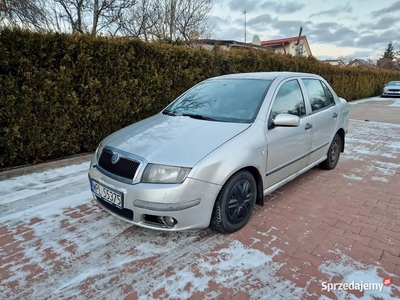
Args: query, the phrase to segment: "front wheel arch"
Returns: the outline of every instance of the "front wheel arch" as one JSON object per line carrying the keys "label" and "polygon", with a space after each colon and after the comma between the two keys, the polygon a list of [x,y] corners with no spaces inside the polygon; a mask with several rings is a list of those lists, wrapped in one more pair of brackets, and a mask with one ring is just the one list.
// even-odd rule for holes
{"label": "front wheel arch", "polygon": [[223,186],[225,185],[228,180],[236,174],[242,171],[247,171],[251,173],[255,180],[257,185],[257,195],[256,204],[262,206],[264,206],[264,196],[263,194],[264,190],[263,183],[263,179],[259,171],[256,167],[252,166],[248,166],[238,170],[229,176],[222,185]]}
{"label": "front wheel arch", "polygon": [[[231,175],[226,181],[222,187],[214,203],[213,210],[210,221],[210,225],[217,230],[224,233],[232,233],[240,229],[246,225],[251,217],[255,205],[259,196],[259,192],[260,188],[256,177],[252,173],[253,169],[243,168]],[[235,186],[243,180],[248,182],[248,187],[254,186],[252,190],[250,188],[248,194],[243,194],[239,193],[237,198],[229,198],[231,193],[235,193]],[[246,205],[247,209],[241,211],[241,207],[232,215],[227,214],[228,205],[231,205],[229,199],[232,199],[234,204],[241,203],[242,195],[247,195],[244,204],[238,206]],[[239,213],[240,219],[235,220],[229,218],[233,216],[235,219],[235,213]],[[252,197],[252,201],[247,197]],[[250,196],[252,194],[251,190],[253,191],[253,196]],[[255,192],[255,198],[253,197]]]}

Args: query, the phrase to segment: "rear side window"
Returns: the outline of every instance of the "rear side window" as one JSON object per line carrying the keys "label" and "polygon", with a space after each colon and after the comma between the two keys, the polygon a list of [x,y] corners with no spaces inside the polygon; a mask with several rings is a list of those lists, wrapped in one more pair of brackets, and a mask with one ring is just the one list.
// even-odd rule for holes
{"label": "rear side window", "polygon": [[335,103],[334,97],[330,90],[324,82],[321,82],[322,85],[325,92],[326,97],[328,101],[332,104],[336,104]]}
{"label": "rear side window", "polygon": [[302,79],[303,82],[306,88],[307,93],[310,101],[311,103],[311,107],[313,112],[323,109],[330,106],[334,103],[333,95],[329,92],[331,96],[327,95],[325,90],[323,87],[322,82],[316,79]]}

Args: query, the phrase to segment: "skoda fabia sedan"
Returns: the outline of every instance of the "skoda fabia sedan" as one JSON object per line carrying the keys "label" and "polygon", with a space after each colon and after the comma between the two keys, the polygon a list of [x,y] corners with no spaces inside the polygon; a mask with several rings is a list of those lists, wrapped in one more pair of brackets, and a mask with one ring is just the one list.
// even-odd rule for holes
{"label": "skoda fabia sedan", "polygon": [[317,165],[325,169],[334,169],[344,148],[349,112],[347,102],[338,96],[324,79],[314,74],[281,72],[226,75],[209,79],[197,84],[175,100],[160,113],[115,132],[101,142],[92,159],[89,172],[89,177],[92,193],[99,205],[110,213],[130,223],[148,228],[170,231],[203,228],[211,225],[220,231],[230,233],[241,229],[250,219],[255,205],[263,205],[264,196]]}

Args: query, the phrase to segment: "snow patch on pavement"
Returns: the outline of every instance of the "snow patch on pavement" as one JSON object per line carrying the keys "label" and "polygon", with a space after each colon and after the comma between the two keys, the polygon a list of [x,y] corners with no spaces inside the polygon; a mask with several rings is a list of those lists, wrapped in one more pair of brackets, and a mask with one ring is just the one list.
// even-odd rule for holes
{"label": "snow patch on pavement", "polygon": [[352,180],[356,180],[359,181],[363,180],[363,178],[355,175],[353,174],[348,175],[344,174],[341,175],[345,178],[347,178]]}
{"label": "snow patch on pavement", "polygon": [[0,181],[0,189],[2,197],[0,204],[3,204],[11,202],[34,195],[55,189],[63,186],[67,183],[80,181],[84,178],[87,179],[87,174],[89,166],[89,162],[85,162],[79,164],[67,166],[27,175],[24,175],[6,180]]}
{"label": "snow patch on pavement", "polygon": [[[348,256],[343,254],[338,250],[332,250],[332,252],[340,255],[340,261],[325,261],[319,266],[319,270],[324,274],[328,275],[331,283],[366,283],[383,284],[383,274],[392,278],[398,277],[394,274],[388,274],[379,266],[368,266],[358,261],[354,260]],[[390,287],[383,286],[382,291],[376,290],[364,290],[363,295],[361,298],[355,296],[344,290],[334,290],[333,292],[338,299],[361,299],[365,300],[382,299],[397,299],[393,294],[394,290],[400,291],[400,288],[392,284]],[[334,278],[338,276],[342,278],[339,282],[334,282]]]}

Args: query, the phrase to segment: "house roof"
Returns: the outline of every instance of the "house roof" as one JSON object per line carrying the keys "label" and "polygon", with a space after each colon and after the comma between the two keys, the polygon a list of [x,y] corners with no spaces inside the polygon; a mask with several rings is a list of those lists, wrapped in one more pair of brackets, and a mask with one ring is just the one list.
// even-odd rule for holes
{"label": "house roof", "polygon": [[363,65],[366,66],[370,66],[372,65],[365,60],[363,59],[354,59],[354,60],[349,63],[352,64],[356,61],[357,61]]}
{"label": "house roof", "polygon": [[320,60],[323,62],[342,62],[343,64],[343,61],[338,59],[327,59],[325,60]]}
{"label": "house roof", "polygon": [[199,44],[218,45],[223,45],[235,47],[255,48],[260,49],[265,49],[265,47],[252,44],[253,43],[248,43],[240,42],[232,40],[225,40],[207,39],[201,39],[194,41]]}
{"label": "house roof", "polygon": [[[262,41],[261,44],[263,46],[267,46],[280,45],[289,43],[294,42],[298,40],[298,37],[289,37],[291,38],[275,39],[276,40]],[[306,36],[304,35],[299,38],[303,40],[306,39]]]}

